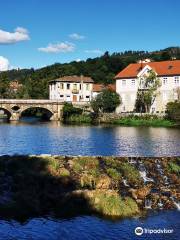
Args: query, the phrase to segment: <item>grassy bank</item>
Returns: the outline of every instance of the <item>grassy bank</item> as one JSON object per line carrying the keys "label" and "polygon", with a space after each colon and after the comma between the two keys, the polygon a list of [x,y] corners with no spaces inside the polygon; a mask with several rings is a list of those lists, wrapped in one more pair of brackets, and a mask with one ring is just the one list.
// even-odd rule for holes
{"label": "grassy bank", "polygon": [[173,127],[177,125],[172,121],[164,119],[141,119],[133,118],[125,117],[127,118],[123,118],[116,120],[115,120],[111,123],[116,124],[128,126],[144,126],[161,127]]}
{"label": "grassy bank", "polygon": [[[114,218],[130,217],[141,214],[144,210],[145,201],[147,197],[152,200],[152,208],[158,208],[158,202],[160,201],[164,203],[165,208],[174,208],[168,197],[163,196],[160,189],[164,190],[163,183],[163,178],[156,169],[156,163],[157,159],[149,158],[134,158],[135,164],[130,162],[133,158],[103,157],[74,157],[52,156],[1,156],[0,161],[0,217],[13,218],[21,220],[25,220],[30,217],[38,216],[51,215],[59,217],[76,216],[80,214],[96,214],[100,216],[106,216]],[[179,158],[159,158],[159,164],[161,165],[171,184],[168,188],[169,193],[173,192],[173,196],[179,196],[177,190],[180,183],[179,180]],[[147,170],[147,176],[155,180],[150,183],[144,182],[137,166],[143,162]],[[151,190],[158,189],[159,193],[154,194]]]}
{"label": "grassy bank", "polygon": [[75,114],[73,115],[72,115],[69,117],[65,119],[65,123],[74,123],[79,124],[84,123],[91,124],[93,120],[92,119],[90,115],[84,114],[81,115]]}

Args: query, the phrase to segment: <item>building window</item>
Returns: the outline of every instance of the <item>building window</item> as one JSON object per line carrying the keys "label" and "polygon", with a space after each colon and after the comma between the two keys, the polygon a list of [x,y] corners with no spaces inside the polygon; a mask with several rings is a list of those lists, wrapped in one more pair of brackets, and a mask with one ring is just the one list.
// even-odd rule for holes
{"label": "building window", "polygon": [[60,95],[60,98],[63,98],[64,96],[65,95]]}
{"label": "building window", "polygon": [[122,86],[126,86],[126,80],[122,80]]}
{"label": "building window", "polygon": [[77,90],[77,84],[73,84],[73,90]]}
{"label": "building window", "polygon": [[131,81],[131,85],[134,86],[135,84],[135,79],[132,79]]}
{"label": "building window", "polygon": [[60,89],[64,89],[64,84],[62,83],[60,83]]}
{"label": "building window", "polygon": [[89,84],[86,84],[86,89],[88,92],[89,88]]}
{"label": "building window", "polygon": [[175,85],[179,85],[179,77],[177,75],[175,78],[174,76],[174,81]]}
{"label": "building window", "polygon": [[70,85],[71,84],[67,83],[67,89],[70,89]]}
{"label": "building window", "polygon": [[82,89],[82,85],[80,83],[80,91]]}
{"label": "building window", "polygon": [[163,85],[167,85],[167,77],[164,77],[163,80]]}
{"label": "building window", "polygon": [[86,99],[89,99],[90,97],[91,96],[86,96]]}

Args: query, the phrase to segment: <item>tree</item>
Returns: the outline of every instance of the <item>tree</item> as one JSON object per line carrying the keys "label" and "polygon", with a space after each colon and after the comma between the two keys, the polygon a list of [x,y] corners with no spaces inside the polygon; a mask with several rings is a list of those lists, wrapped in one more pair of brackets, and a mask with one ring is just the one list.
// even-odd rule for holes
{"label": "tree", "polygon": [[105,89],[102,93],[98,94],[96,98],[95,99],[91,101],[91,106],[94,112],[97,114],[101,112],[106,112],[111,113],[109,112],[114,112],[116,108],[121,102],[120,95],[115,92],[111,90]]}
{"label": "tree", "polygon": [[176,121],[180,123],[180,102],[176,101],[174,102],[169,102],[166,107],[167,117],[168,119]]}
{"label": "tree", "polygon": [[157,77],[156,73],[152,70],[150,70],[147,75],[142,78],[139,79],[139,88],[137,93],[137,97],[135,107],[137,112],[144,112],[148,113],[149,112],[151,107],[154,102],[154,101],[158,94],[159,94],[158,89],[161,85],[160,83],[160,79],[158,78]]}
{"label": "tree", "polygon": [[68,119],[71,115],[78,115],[82,114],[83,110],[79,108],[73,107],[72,103],[65,102],[64,106],[63,107],[63,112],[62,110],[63,114],[63,118],[64,120]]}
{"label": "tree", "polygon": [[6,72],[2,72],[0,76],[0,98],[10,98],[11,95],[9,86],[9,82],[8,77]]}

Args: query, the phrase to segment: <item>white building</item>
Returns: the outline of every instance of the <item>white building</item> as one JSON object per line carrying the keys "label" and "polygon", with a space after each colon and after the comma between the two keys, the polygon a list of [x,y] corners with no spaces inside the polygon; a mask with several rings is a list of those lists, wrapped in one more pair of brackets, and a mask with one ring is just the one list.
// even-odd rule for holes
{"label": "white building", "polygon": [[120,95],[122,100],[122,104],[117,108],[117,112],[133,112],[135,107],[136,99],[137,92],[144,77],[147,76],[149,70],[153,70],[157,75],[160,80],[161,85],[158,90],[158,94],[152,106],[150,111],[154,113],[163,113],[166,109],[166,105],[168,102],[177,100],[178,96],[177,92],[180,87],[180,60],[175,60],[171,61],[153,62],[148,62],[134,63],[129,65],[123,70],[117,74],[115,78],[116,80],[116,92]]}
{"label": "white building", "polygon": [[66,76],[53,80],[49,82],[49,98],[52,100],[59,100],[69,102],[86,102],[91,101],[92,97],[93,87],[93,81],[90,77],[78,76]]}

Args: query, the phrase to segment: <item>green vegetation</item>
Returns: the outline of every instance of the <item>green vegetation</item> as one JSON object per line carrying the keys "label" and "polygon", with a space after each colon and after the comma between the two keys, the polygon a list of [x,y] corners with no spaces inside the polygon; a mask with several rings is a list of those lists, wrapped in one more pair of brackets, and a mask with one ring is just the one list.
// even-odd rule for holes
{"label": "green vegetation", "polygon": [[79,115],[77,114],[75,115],[71,115],[71,116],[67,118],[65,122],[68,123],[74,123],[78,124],[85,123],[89,124],[93,122],[91,121],[93,121],[91,116],[87,114],[83,114]]}
{"label": "green vegetation", "polygon": [[121,179],[122,175],[114,168],[107,168],[106,171],[109,176],[114,180],[117,181]]}
{"label": "green vegetation", "polygon": [[91,113],[83,113],[83,109],[77,107],[73,107],[72,103],[65,103],[63,109],[63,122],[68,123],[78,123],[76,124],[83,123],[90,123],[92,122],[92,118],[90,114]]}
{"label": "green vegetation", "polygon": [[168,170],[173,173],[180,174],[180,165],[178,165],[178,164],[173,162],[169,162],[168,165]]}
{"label": "green vegetation", "polygon": [[[48,81],[60,77],[67,75],[81,75],[88,76],[92,77],[95,83],[103,83],[105,84],[112,83],[115,75],[124,68],[131,63],[134,63],[140,60],[148,58],[152,59],[154,61],[158,61],[169,60],[173,58],[180,59],[180,47],[171,47],[163,50],[153,52],[141,51],[128,51],[117,53],[110,54],[106,52],[101,56],[93,59],[89,58],[85,61],[65,63],[64,64],[56,63],[50,66],[45,67],[37,70],[33,69],[9,70],[9,71],[0,73],[0,97],[7,98],[32,98],[39,99],[48,98]],[[12,92],[9,87],[10,81],[17,79],[24,86],[16,92],[18,93]]]}
{"label": "green vegetation", "polygon": [[[80,214],[96,214],[101,216],[105,215],[112,218],[130,217],[141,213],[144,207],[144,202],[147,195],[152,199],[152,207],[156,209],[159,197],[162,196],[161,192],[154,198],[153,192],[151,195],[151,189],[159,189],[163,191],[163,177],[156,171],[157,167],[156,158],[142,158],[141,161],[143,161],[149,174],[153,173],[152,178],[158,180],[149,184],[145,183],[140,176],[137,166],[129,163],[128,158],[112,157],[77,157],[49,156],[0,156],[0,179],[3,184],[0,184],[0,197],[7,193],[11,197],[5,201],[0,201],[0,217],[3,217],[20,220],[26,220],[31,217],[52,215],[58,217],[76,216]],[[161,165],[169,180],[170,184],[167,189],[178,198],[178,193],[177,189],[179,185],[179,174],[180,170],[178,157],[171,158],[159,158]],[[164,206],[169,206],[166,208],[174,208],[174,204],[170,205],[170,198],[163,196]],[[124,179],[127,180],[128,185],[124,185]],[[137,158],[137,163],[141,159]]]}
{"label": "green vegetation", "polygon": [[95,99],[91,101],[91,106],[94,112],[97,114],[101,112],[106,112],[111,113],[109,112],[114,112],[116,108],[121,102],[119,94],[111,90],[105,89],[107,90],[103,90],[102,93],[98,94],[96,98]]}
{"label": "green vegetation", "polygon": [[140,85],[137,94],[136,104],[135,109],[136,107],[136,112],[143,112],[148,113],[154,101],[158,94],[158,91],[157,91],[160,86],[160,79],[156,77],[158,76],[156,74],[153,70],[149,70],[148,75],[139,78]]}
{"label": "green vegetation", "polygon": [[141,185],[142,183],[142,179],[140,177],[139,171],[133,166],[127,162],[123,162],[120,166],[119,165],[120,171],[122,171],[122,174],[132,186],[135,185]]}
{"label": "green vegetation", "polygon": [[90,199],[90,203],[95,211],[97,212],[101,212],[102,214],[106,216],[121,217],[130,217],[140,212],[136,203],[133,199],[128,197],[124,199],[121,198],[116,192],[112,191],[95,191],[91,193],[91,195],[87,197]]}
{"label": "green vegetation", "polygon": [[176,122],[179,124],[180,124],[180,101],[176,101],[174,102],[170,102],[168,103],[166,108],[167,110],[167,118]]}
{"label": "green vegetation", "polygon": [[139,117],[140,118],[128,117],[124,117],[117,120],[115,120],[114,119],[113,124],[115,124],[130,126],[144,126],[161,127],[171,127],[175,126],[175,123],[172,121],[164,119],[142,119]]}

